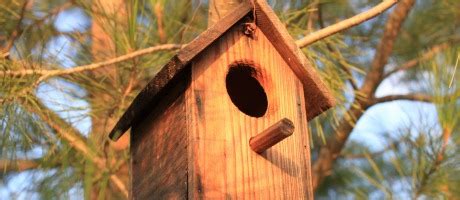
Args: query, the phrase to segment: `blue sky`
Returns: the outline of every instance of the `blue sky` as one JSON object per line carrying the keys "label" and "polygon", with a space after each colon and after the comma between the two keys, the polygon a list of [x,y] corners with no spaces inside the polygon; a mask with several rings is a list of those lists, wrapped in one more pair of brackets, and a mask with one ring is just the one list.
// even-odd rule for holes
{"label": "blue sky", "polygon": [[[407,100],[400,100],[398,101],[388,102],[379,104],[368,109],[361,119],[359,120],[350,137],[353,140],[361,142],[367,145],[377,151],[385,147],[386,145],[385,138],[382,138],[383,133],[393,133],[398,132],[398,129],[409,126],[413,123],[421,122],[419,121],[424,119],[426,124],[437,124],[437,116],[436,107],[430,103],[409,101]],[[377,90],[376,95],[378,97],[394,94],[407,94],[411,92],[411,86],[400,83],[401,73],[397,73],[384,81]]]}

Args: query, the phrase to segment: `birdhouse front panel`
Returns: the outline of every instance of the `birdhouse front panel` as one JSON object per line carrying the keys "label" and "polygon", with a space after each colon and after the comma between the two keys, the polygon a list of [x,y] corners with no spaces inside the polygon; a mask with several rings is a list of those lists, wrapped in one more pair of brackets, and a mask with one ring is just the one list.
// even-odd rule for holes
{"label": "birdhouse front panel", "polygon": [[131,127],[131,151],[132,185],[130,197],[134,199],[229,199],[236,198],[259,199],[313,199],[311,183],[309,140],[306,122],[334,105],[334,99],[316,72],[271,8],[264,0],[245,1],[223,18],[184,47],[165,65],[136,97],[110,133],[109,137],[115,141]]}
{"label": "birdhouse front panel", "polygon": [[[191,84],[185,93],[186,109],[188,125],[189,156],[188,173],[188,194],[190,199],[211,198],[225,199],[237,197],[252,199],[256,198],[263,199],[304,199],[312,196],[307,189],[311,181],[309,143],[305,105],[304,89],[302,83],[281,56],[282,52],[278,52],[264,34],[258,28],[248,34],[246,21],[240,21],[192,61]],[[258,153],[252,150],[249,143],[250,139],[284,118],[291,120],[295,128],[293,134],[262,153]]]}

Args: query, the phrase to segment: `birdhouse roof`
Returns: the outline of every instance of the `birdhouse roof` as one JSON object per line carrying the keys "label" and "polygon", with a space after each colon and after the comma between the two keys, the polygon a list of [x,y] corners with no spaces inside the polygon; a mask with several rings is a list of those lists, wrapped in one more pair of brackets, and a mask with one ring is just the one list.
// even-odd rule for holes
{"label": "birdhouse roof", "polygon": [[[253,11],[254,7],[249,1],[243,1],[240,5],[188,44],[181,49],[156,75],[138,95],[114,127],[109,136],[111,139],[116,140],[128,130],[134,123],[138,122],[145,116],[149,114],[151,108],[161,100],[164,93],[169,90],[168,83],[173,82],[180,77],[180,73],[191,69],[190,62],[206,48],[230,29],[235,24]],[[256,24],[259,30],[263,32],[303,84],[308,121],[312,119],[334,105],[334,99],[318,75],[307,59],[269,5],[263,0],[254,0],[255,11],[256,15]]]}

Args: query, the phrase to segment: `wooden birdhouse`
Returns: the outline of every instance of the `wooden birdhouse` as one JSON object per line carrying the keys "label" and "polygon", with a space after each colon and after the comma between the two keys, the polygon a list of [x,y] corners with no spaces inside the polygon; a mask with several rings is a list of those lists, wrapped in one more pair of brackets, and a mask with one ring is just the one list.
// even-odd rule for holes
{"label": "wooden birdhouse", "polygon": [[231,199],[235,198],[256,199],[312,199],[309,139],[307,122],[333,105],[334,100],[318,76],[276,15],[264,0],[255,0],[255,10],[251,3],[243,2],[233,11],[203,33],[177,53],[148,84],[135,99],[110,133],[111,139],[116,140],[131,127],[132,190],[131,194],[133,199]]}

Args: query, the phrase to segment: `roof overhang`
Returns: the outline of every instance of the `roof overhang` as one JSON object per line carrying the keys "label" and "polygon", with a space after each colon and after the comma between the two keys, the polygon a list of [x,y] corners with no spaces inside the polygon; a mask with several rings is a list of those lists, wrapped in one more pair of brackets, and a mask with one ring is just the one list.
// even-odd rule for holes
{"label": "roof overhang", "polygon": [[[166,88],[167,84],[182,72],[185,68],[190,67],[189,63],[207,47],[220,37],[239,21],[255,9],[249,1],[244,1],[232,11],[184,47],[166,64],[137,96],[117,123],[109,135],[112,140],[116,140],[120,137],[136,122],[140,120],[152,103],[159,101],[159,93]],[[303,84],[306,106],[308,120],[310,120],[333,106],[335,101],[333,97],[305,56],[274,12],[266,2],[265,0],[254,0],[256,12],[256,22],[258,29],[263,32],[280,54]]]}

